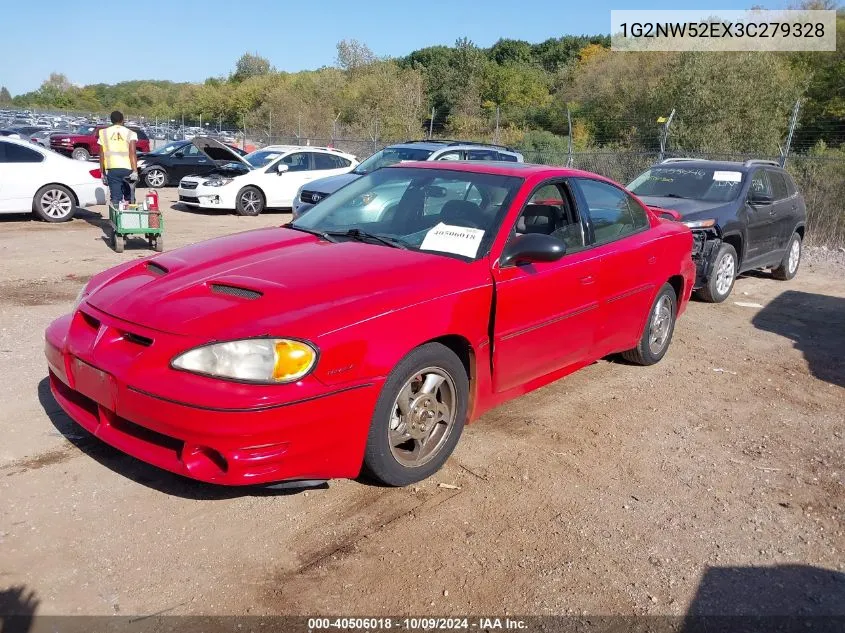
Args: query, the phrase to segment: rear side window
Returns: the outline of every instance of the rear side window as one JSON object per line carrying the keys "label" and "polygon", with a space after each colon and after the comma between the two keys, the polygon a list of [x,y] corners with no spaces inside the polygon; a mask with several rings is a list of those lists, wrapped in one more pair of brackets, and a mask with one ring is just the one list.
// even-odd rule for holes
{"label": "rear side window", "polygon": [[648,223],[647,216],[642,208],[624,191],[608,183],[582,178],[572,179],[577,185],[587,205],[594,232],[595,242],[599,245],[611,242],[633,234],[647,227]]}
{"label": "rear side window", "polygon": [[785,178],[780,172],[770,171],[768,174],[772,189],[774,200],[780,200],[788,198],[789,194]]}
{"label": "rear side window", "polygon": [[501,152],[497,152],[498,160],[502,161],[511,162],[518,162],[517,158],[515,155],[503,153]]}
{"label": "rear side window", "polygon": [[350,166],[350,161],[339,156],[332,154],[314,152],[313,157],[315,166],[314,169],[319,170],[341,169]]}
{"label": "rear side window", "polygon": [[466,156],[467,160],[486,160],[494,161],[498,159],[498,152],[491,150],[479,149],[466,150]]}
{"label": "rear side window", "polygon": [[2,142],[0,145],[0,163],[38,163],[43,161],[43,157],[39,152],[13,143]]}

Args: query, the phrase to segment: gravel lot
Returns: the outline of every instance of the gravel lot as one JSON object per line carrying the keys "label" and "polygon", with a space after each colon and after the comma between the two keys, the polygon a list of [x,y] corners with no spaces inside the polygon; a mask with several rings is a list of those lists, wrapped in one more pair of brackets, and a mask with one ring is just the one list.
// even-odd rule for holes
{"label": "gravel lot", "polygon": [[[0,614],[16,609],[15,595],[32,592],[40,614],[490,614],[534,614],[845,613],[845,267],[815,254],[792,282],[777,282],[762,274],[743,276],[725,305],[691,304],[664,362],[648,369],[605,360],[494,411],[467,429],[454,456],[434,478],[408,489],[382,489],[351,481],[334,481],[324,488],[290,494],[264,490],[219,488],[188,481],[135,461],[91,438],[62,414],[48,391],[41,333],[52,319],[68,310],[82,283],[95,271],[153,251],[130,246],[119,256],[103,242],[101,208],[65,225],[48,225],[17,216],[0,219],[0,364],[3,438],[0,453]],[[281,213],[252,218],[189,212],[171,204],[176,192],[165,190],[167,250],[209,237],[288,221]]]}

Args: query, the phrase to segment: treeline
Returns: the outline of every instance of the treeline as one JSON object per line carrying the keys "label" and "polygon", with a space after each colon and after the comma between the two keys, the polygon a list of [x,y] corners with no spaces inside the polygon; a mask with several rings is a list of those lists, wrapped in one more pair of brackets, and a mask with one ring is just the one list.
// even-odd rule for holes
{"label": "treeline", "polygon": [[656,147],[660,126],[656,119],[676,110],[669,143],[677,150],[755,152],[774,156],[783,142],[790,112],[797,98],[802,98],[802,113],[796,139],[797,148],[807,150],[823,140],[829,145],[841,145],[845,139],[845,12],[839,15],[837,52],[820,53],[611,53],[607,36],[566,36],[535,44],[504,38],[489,48],[480,48],[464,37],[451,46],[436,46],[417,50],[402,58],[377,58],[367,46],[354,40],[338,43],[336,66],[295,73],[277,72],[266,58],[245,53],[228,77],[209,78],[201,84],[146,80],[75,87],[64,75],[53,74],[35,91],[11,99],[16,106],[105,113],[116,108],[132,114],[163,119],[200,118],[234,127],[246,126],[269,136],[304,136],[314,138],[370,138],[384,141],[425,135],[431,126],[436,134],[463,138],[492,139],[529,148],[563,147],[571,128],[575,148],[645,149]]}

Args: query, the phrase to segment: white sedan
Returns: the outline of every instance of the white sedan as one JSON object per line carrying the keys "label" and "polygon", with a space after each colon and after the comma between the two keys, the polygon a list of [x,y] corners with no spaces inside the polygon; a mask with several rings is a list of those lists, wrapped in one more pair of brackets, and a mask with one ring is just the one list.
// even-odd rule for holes
{"label": "white sedan", "polygon": [[219,166],[212,174],[205,176],[187,176],[181,179],[178,189],[180,203],[199,208],[234,210],[240,215],[251,216],[259,215],[265,208],[290,208],[299,189],[308,181],[349,172],[358,164],[356,157],[331,148],[307,146],[269,146],[241,157],[213,139],[198,138],[191,140]]}
{"label": "white sedan", "polygon": [[99,169],[92,169],[92,165],[79,162],[27,141],[0,136],[0,213],[21,213],[34,212],[39,218],[49,222],[62,222],[72,218],[76,208],[107,203],[107,189],[102,183]]}

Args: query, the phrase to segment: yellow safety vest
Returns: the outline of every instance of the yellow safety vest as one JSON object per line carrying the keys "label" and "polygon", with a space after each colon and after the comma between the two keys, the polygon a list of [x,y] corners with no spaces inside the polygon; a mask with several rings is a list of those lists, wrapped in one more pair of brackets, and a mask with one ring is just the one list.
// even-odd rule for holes
{"label": "yellow safety vest", "polygon": [[114,125],[100,130],[99,135],[99,143],[104,156],[104,162],[106,170],[117,169],[131,169],[131,164],[129,156],[130,152],[130,137],[135,134],[126,127],[119,125]]}

